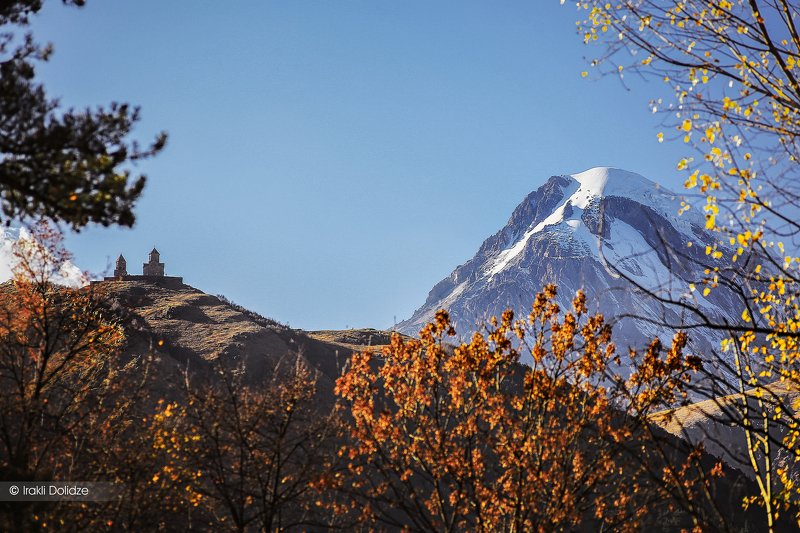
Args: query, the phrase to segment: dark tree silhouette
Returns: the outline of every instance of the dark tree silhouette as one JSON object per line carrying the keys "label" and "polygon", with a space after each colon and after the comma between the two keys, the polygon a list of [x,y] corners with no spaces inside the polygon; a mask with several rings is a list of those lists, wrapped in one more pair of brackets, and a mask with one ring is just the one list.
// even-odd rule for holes
{"label": "dark tree silhouette", "polygon": [[[145,185],[145,175],[132,176],[130,164],[156,154],[164,147],[166,136],[163,132],[145,149],[128,137],[134,125],[139,119],[139,109],[124,103],[112,103],[107,107],[81,110],[63,109],[56,100],[48,96],[43,85],[36,80],[36,64],[48,60],[53,46],[38,44],[30,33],[23,33],[32,16],[41,10],[43,2],[34,0],[4,1],[0,7],[0,207],[4,221],[46,218],[56,222],[64,222],[77,231],[90,223],[130,226],[136,221],[132,210]],[[66,5],[83,6],[83,0],[63,0]]]}

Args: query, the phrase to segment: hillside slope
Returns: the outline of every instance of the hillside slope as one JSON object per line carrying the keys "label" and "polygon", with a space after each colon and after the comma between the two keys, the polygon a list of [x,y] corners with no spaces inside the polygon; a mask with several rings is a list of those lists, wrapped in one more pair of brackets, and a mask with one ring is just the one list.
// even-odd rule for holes
{"label": "hillside slope", "polygon": [[158,355],[158,367],[165,379],[178,379],[187,366],[192,371],[206,372],[218,361],[227,364],[244,363],[247,381],[254,382],[270,378],[280,365],[293,363],[298,356],[317,371],[319,390],[330,395],[342,365],[352,352],[368,345],[377,346],[388,341],[389,333],[372,330],[352,330],[314,334],[291,328],[247,310],[224,299],[168,278],[152,278],[147,280],[98,282],[96,288],[106,291],[127,330],[128,339],[127,356],[141,355],[150,351]]}

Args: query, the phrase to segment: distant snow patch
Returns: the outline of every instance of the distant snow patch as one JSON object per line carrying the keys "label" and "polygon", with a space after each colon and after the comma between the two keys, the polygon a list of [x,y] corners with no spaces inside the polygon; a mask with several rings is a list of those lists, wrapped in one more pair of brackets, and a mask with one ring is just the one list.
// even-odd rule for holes
{"label": "distant snow patch", "polygon": [[[25,228],[8,228],[0,227],[0,282],[4,282],[13,278],[15,268],[19,262],[14,253],[15,246],[17,242],[31,239],[31,233]],[[87,284],[87,279],[83,272],[75,265],[70,261],[66,261],[57,272],[53,273],[52,281],[57,284],[72,287],[79,287]]]}

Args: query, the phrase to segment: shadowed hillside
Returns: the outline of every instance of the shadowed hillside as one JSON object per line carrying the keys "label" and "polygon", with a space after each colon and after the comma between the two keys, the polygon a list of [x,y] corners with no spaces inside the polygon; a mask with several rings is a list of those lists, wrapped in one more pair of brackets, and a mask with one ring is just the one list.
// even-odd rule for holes
{"label": "shadowed hillside", "polygon": [[373,329],[311,332],[291,328],[234,304],[223,297],[211,295],[173,279],[165,278],[97,282],[96,287],[107,291],[116,312],[120,314],[127,329],[128,343],[125,351],[129,356],[140,355],[150,350],[157,354],[159,370],[176,379],[186,366],[193,372],[206,372],[218,360],[226,364],[245,363],[248,382],[256,382],[269,378],[278,366],[299,356],[318,372],[318,391],[329,396],[342,365],[352,352],[366,346],[378,347],[389,342],[390,333]]}

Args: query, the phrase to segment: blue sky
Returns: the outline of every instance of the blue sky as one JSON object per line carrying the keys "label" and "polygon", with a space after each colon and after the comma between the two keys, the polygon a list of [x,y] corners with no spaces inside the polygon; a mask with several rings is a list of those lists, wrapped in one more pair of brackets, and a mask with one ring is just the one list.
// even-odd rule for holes
{"label": "blue sky", "polygon": [[614,78],[580,77],[597,48],[585,47],[575,32],[576,9],[553,0],[490,2],[483,1],[205,2],[96,0],[79,10],[50,1],[33,26],[39,40],[53,42],[56,54],[39,71],[51,94],[69,106],[83,107],[117,100],[141,105],[143,117],[135,136],[144,142],[163,129],[171,136],[163,154],[139,166],[150,178],[132,230],[92,228],[67,239],[80,267],[102,273],[120,252],[136,272],[154,244],[160,250],[168,272],[207,292],[222,295],[265,315],[304,329],[387,326],[408,316],[425,300],[429,288],[473,255],[483,240],[503,226],[516,204],[553,174],[576,173],[594,166],[614,166],[635,171],[675,189],[680,187],[675,165],[682,148],[656,141],[660,118],[649,111],[647,101],[663,87],[631,78],[628,91]]}

